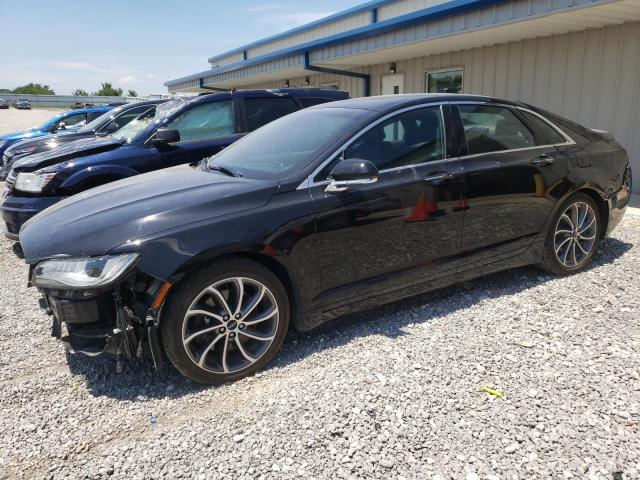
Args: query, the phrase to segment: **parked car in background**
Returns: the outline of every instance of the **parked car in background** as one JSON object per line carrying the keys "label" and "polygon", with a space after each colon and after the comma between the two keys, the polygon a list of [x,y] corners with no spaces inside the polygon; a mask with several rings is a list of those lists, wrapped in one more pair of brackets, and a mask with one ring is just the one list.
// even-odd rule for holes
{"label": "parked car in background", "polygon": [[599,241],[619,224],[630,198],[631,174],[626,151],[607,133],[592,130],[526,104],[475,96],[442,94],[375,97],[331,103],[300,111],[270,123],[198,166],[180,166],[104,185],[59,203],[25,224],[19,236],[30,271],[29,279],[44,295],[43,305],[54,317],[55,332],[63,322],[69,335],[65,339],[77,353],[117,352],[133,357],[142,342],[148,344],[157,363],[165,354],[181,373],[200,383],[217,383],[238,379],[262,369],[278,352],[290,325],[304,332],[334,317],[511,267],[537,263],[554,274],[571,274],[584,268],[597,250]]}
{"label": "parked car in background", "polygon": [[13,144],[26,139],[48,136],[65,131],[75,131],[79,129],[87,123],[92,121],[104,113],[112,109],[114,107],[98,107],[89,109],[70,110],[56,115],[39,126],[30,129],[9,133],[4,135],[0,135],[0,160],[6,149]]}
{"label": "parked car in background", "polygon": [[26,99],[17,99],[14,103],[14,107],[17,109],[31,109],[31,104],[30,100]]}
{"label": "parked car in background", "polygon": [[114,133],[140,115],[155,107],[155,105],[166,102],[168,100],[152,100],[126,104],[105,112],[76,131],[65,130],[60,133],[45,137],[38,137],[18,142],[6,149],[0,163],[0,180],[5,180],[14,162],[29,155],[55,149],[66,143],[84,138],[90,138],[96,136],[103,136]]}
{"label": "parked car in background", "polygon": [[6,182],[4,203],[0,207],[7,237],[17,240],[21,225],[37,213],[65,198],[101,184],[155,170],[181,164],[197,162],[220,151],[246,134],[280,117],[314,104],[347,98],[346,92],[313,88],[309,89],[245,90],[201,96],[190,100],[176,99],[162,104],[139,117],[111,136],[82,139],[66,144],[52,151],[31,155],[14,163]]}
{"label": "parked car in background", "polygon": [[0,98],[0,109],[9,109],[9,102],[5,100]]}

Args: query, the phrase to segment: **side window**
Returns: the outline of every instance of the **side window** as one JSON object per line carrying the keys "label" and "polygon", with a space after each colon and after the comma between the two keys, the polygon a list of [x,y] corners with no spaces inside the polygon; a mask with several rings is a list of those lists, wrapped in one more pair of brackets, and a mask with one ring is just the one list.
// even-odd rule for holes
{"label": "side window", "polygon": [[78,128],[86,123],[86,114],[82,113],[78,114],[75,114],[67,116],[56,123],[57,127],[59,127],[61,123],[64,123],[66,128]]}
{"label": "side window", "polygon": [[298,99],[303,107],[304,108],[305,108],[325,103],[329,102],[330,100],[325,98],[313,97],[299,97]]}
{"label": "side window", "polygon": [[445,154],[442,114],[439,107],[430,107],[408,111],[396,116],[373,127],[353,142],[345,151],[344,158],[359,158],[372,161],[381,170],[412,165],[443,159]]}
{"label": "side window", "polygon": [[531,147],[536,145],[533,134],[516,116],[510,108],[486,105],[468,105],[460,104],[458,106],[463,123],[468,146],[469,154],[479,154],[514,149]]}
{"label": "side window", "polygon": [[534,133],[538,145],[548,145],[565,143],[566,139],[554,128],[547,122],[538,116],[525,111],[520,111],[528,125]]}
{"label": "side window", "polygon": [[88,112],[87,115],[87,123],[88,123],[99,117],[104,113],[102,112]]}
{"label": "side window", "polygon": [[195,107],[188,110],[172,120],[166,126],[166,128],[179,130],[181,141],[190,141],[230,135],[234,133],[234,123],[233,106],[231,101],[219,101],[206,103]]}
{"label": "side window", "polygon": [[252,131],[279,118],[294,112],[299,109],[296,104],[291,98],[285,98],[272,97],[268,98],[246,98],[244,100],[247,119],[248,130]]}

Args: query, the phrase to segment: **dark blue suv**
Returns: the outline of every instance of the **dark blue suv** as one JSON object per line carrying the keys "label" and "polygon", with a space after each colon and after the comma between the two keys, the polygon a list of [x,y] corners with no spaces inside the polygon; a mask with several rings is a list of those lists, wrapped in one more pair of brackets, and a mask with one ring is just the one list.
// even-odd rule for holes
{"label": "dark blue suv", "polygon": [[3,203],[0,209],[5,226],[5,236],[16,241],[22,224],[44,209],[70,196],[102,184],[142,173],[182,164],[198,162],[204,158],[214,155],[246,134],[276,119],[298,110],[317,104],[348,98],[347,92],[325,89],[310,88],[306,89],[248,90],[203,95],[192,99],[175,99],[152,108],[110,136],[76,140],[51,151],[31,155],[15,162],[6,180]]}

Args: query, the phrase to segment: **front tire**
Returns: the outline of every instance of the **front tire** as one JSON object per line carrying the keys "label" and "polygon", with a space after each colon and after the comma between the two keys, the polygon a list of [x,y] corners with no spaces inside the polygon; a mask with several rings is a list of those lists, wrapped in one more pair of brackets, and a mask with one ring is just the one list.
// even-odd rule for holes
{"label": "front tire", "polygon": [[276,275],[258,263],[243,259],[231,259],[210,264],[200,269],[183,280],[167,299],[161,319],[161,337],[166,354],[172,363],[182,374],[199,383],[216,384],[232,381],[254,374],[272,360],[280,349],[287,333],[290,316],[289,302],[286,290]]}
{"label": "front tire", "polygon": [[601,221],[599,208],[591,197],[583,193],[576,193],[565,200],[559,209],[549,227],[541,263],[541,267],[557,275],[568,275],[582,270],[592,258],[596,251],[601,237]]}

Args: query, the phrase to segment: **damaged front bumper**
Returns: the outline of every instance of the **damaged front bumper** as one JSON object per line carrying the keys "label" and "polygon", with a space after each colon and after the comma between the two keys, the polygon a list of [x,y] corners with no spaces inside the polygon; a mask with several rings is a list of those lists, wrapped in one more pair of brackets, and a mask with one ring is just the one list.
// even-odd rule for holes
{"label": "damaged front bumper", "polygon": [[[84,289],[54,289],[37,287],[42,294],[40,305],[52,318],[52,335],[62,341],[70,352],[94,357],[103,354],[111,354],[130,359],[150,353],[156,368],[160,368],[164,363],[162,350],[160,344],[158,327],[159,311],[170,284],[133,270],[127,277],[117,284],[100,290]],[[30,268],[29,279],[33,275]]]}

